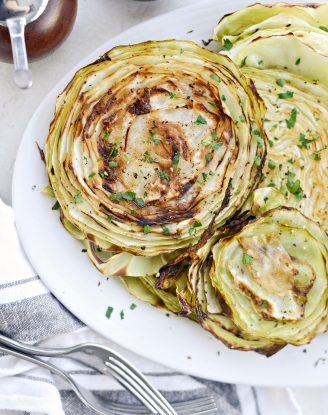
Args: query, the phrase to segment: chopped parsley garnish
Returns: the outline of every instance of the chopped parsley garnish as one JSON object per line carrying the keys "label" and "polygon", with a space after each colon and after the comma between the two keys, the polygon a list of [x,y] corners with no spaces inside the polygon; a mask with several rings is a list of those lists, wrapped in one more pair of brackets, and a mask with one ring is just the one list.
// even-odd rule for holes
{"label": "chopped parsley garnish", "polygon": [[58,201],[57,200],[53,206],[52,205],[52,210],[58,210],[60,207],[60,205]]}
{"label": "chopped parsley garnish", "polygon": [[108,164],[109,167],[112,168],[119,166],[118,165],[118,163],[114,161],[109,161]]}
{"label": "chopped parsley garnish", "polygon": [[301,62],[301,58],[299,58],[295,61],[295,65],[297,65],[298,66]]}
{"label": "chopped parsley garnish", "polygon": [[74,200],[76,204],[84,203],[83,202],[83,200],[81,192],[82,191],[78,191],[76,195],[74,196]]}
{"label": "chopped parsley garnish", "polygon": [[319,26],[320,29],[326,32],[328,32],[328,28],[325,26]]}
{"label": "chopped parsley garnish", "polygon": [[295,162],[295,160],[293,159],[288,159],[287,162],[293,165]]}
{"label": "chopped parsley garnish", "polygon": [[149,225],[144,225],[143,230],[143,232],[145,235],[151,232],[151,229]]}
{"label": "chopped parsley garnish", "polygon": [[207,178],[208,174],[204,172],[202,172],[203,181],[205,182]]}
{"label": "chopped parsley garnish", "polygon": [[173,159],[173,163],[174,165],[178,165],[180,157],[180,153],[178,152],[177,151],[174,155]]}
{"label": "chopped parsley garnish", "polygon": [[158,174],[160,178],[160,179],[169,181],[171,180],[170,176],[167,175],[167,173],[161,170],[157,169],[155,169]]}
{"label": "chopped parsley garnish", "polygon": [[208,105],[209,104],[214,107],[217,108],[221,107],[220,106],[220,104],[219,103],[215,103],[211,101],[208,101]]}
{"label": "chopped parsley garnish", "polygon": [[170,235],[170,231],[168,227],[164,226],[162,226],[162,230],[164,235]]}
{"label": "chopped parsley garnish", "polygon": [[253,130],[252,131],[252,135],[258,135],[259,136],[261,134],[259,129],[255,129]]}
{"label": "chopped parsley garnish", "polygon": [[247,122],[246,121],[244,115],[240,115],[239,117],[239,121],[243,123]]}
{"label": "chopped parsley garnish", "polygon": [[287,188],[291,194],[295,195],[295,196],[299,202],[304,196],[300,183],[300,181],[299,179],[295,180],[295,173],[289,172],[288,171],[287,184]]}
{"label": "chopped parsley garnish", "polygon": [[202,225],[202,223],[198,221],[197,221],[193,222],[193,223],[189,229],[189,233],[191,236],[194,232],[195,233],[197,227],[201,227]]}
{"label": "chopped parsley garnish", "polygon": [[130,201],[134,200],[135,196],[136,196],[135,192],[129,191],[122,194],[122,196],[123,199]]}
{"label": "chopped parsley garnish", "polygon": [[272,140],[268,140],[268,142],[271,149],[274,145],[274,142]]}
{"label": "chopped parsley garnish", "polygon": [[206,153],[205,157],[206,163],[209,163],[211,159],[211,156],[212,158],[211,152],[207,152],[209,153]]}
{"label": "chopped parsley garnish", "polygon": [[86,253],[87,251],[87,249],[83,248],[81,251],[81,252]]}
{"label": "chopped parsley garnish", "polygon": [[122,311],[121,309],[120,316],[121,320],[123,320],[125,316],[124,313],[123,309]]}
{"label": "chopped parsley garnish", "polygon": [[311,154],[310,158],[316,161],[320,161],[321,159],[321,158],[318,153],[315,153]]}
{"label": "chopped parsley garnish", "polygon": [[281,87],[285,87],[284,86],[286,83],[287,82],[283,79],[278,79],[276,82],[277,85]]}
{"label": "chopped parsley garnish", "polygon": [[130,310],[133,310],[138,306],[134,303],[132,303],[130,306]]}
{"label": "chopped parsley garnish", "polygon": [[247,57],[246,55],[241,62],[240,67],[241,68],[242,68],[246,65]]}
{"label": "chopped parsley garnish", "polygon": [[297,111],[294,107],[291,112],[290,118],[285,120],[288,129],[292,129],[295,126],[297,118]]}
{"label": "chopped parsley garnish", "polygon": [[201,115],[198,115],[198,116],[195,122],[198,125],[207,124],[207,122],[205,118]]}
{"label": "chopped parsley garnish", "polygon": [[148,149],[147,152],[146,150],[144,154],[144,158],[143,160],[149,163],[155,163],[157,160],[149,155]]}
{"label": "chopped parsley garnish", "polygon": [[218,138],[216,131],[212,131],[211,135],[213,140],[217,140]]}
{"label": "chopped parsley garnish", "polygon": [[115,143],[112,148],[110,154],[109,152],[109,157],[113,158],[117,156],[118,152],[117,148],[117,144]]}
{"label": "chopped parsley garnish", "polygon": [[118,192],[112,195],[111,198],[113,200],[120,200],[124,199],[130,201],[134,200],[134,199],[136,195],[134,192],[127,191],[129,192],[122,193],[124,192]]}
{"label": "chopped parsley garnish", "polygon": [[261,307],[263,309],[267,309],[268,304],[266,300],[262,300]]}
{"label": "chopped parsley garnish", "polygon": [[83,160],[85,165],[89,164],[88,163],[88,158],[85,156],[83,156]]}
{"label": "chopped parsley garnish", "polygon": [[173,99],[177,97],[177,94],[175,93],[170,93],[169,95],[170,99]]}
{"label": "chopped parsley garnish", "polygon": [[106,311],[105,315],[108,319],[110,318],[112,314],[114,309],[112,308],[114,307],[108,306]]}
{"label": "chopped parsley garnish", "polygon": [[111,197],[112,200],[122,200],[123,198],[123,193],[121,192],[116,192],[118,193],[114,193]]}
{"label": "chopped parsley garnish", "polygon": [[206,147],[210,145],[211,143],[211,141],[207,139],[208,140],[203,140],[202,139],[201,144]]}
{"label": "chopped parsley garnish", "polygon": [[108,215],[107,220],[108,222],[112,222],[113,218],[112,215]]}
{"label": "chopped parsley garnish", "polygon": [[102,178],[107,179],[109,176],[107,172],[103,170],[99,170],[99,174]]}
{"label": "chopped parsley garnish", "polygon": [[301,148],[305,148],[307,149],[309,144],[315,141],[316,139],[317,138],[307,139],[305,135],[306,134],[300,133],[299,138],[300,144],[298,144],[298,147]]}
{"label": "chopped parsley garnish", "polygon": [[136,203],[138,207],[143,207],[145,204],[144,200],[141,198],[137,198],[135,199],[135,203]]}
{"label": "chopped parsley garnish", "polygon": [[260,137],[258,137],[257,140],[259,146],[262,147],[264,146],[264,140]]}
{"label": "chopped parsley garnish", "polygon": [[216,74],[211,74],[210,77],[211,78],[215,81],[219,83],[221,82],[221,78]]}
{"label": "chopped parsley garnish", "polygon": [[95,177],[97,175],[95,174],[97,173],[94,172],[90,173],[88,177],[91,178]]}
{"label": "chopped parsley garnish", "polygon": [[110,136],[110,132],[109,134],[108,130],[106,130],[103,136],[103,140],[108,141],[108,140]]}
{"label": "chopped parsley garnish", "polygon": [[273,160],[269,160],[268,163],[268,165],[269,169],[274,170],[276,166],[276,164]]}
{"label": "chopped parsley garnish", "polygon": [[226,99],[225,95],[222,95],[221,98],[224,103],[226,100]]}
{"label": "chopped parsley garnish", "polygon": [[160,140],[156,138],[155,138],[157,134],[158,133],[151,133],[150,138],[151,141],[156,145],[158,145],[160,142]]}
{"label": "chopped parsley garnish", "polygon": [[221,141],[213,144],[212,145],[212,149],[215,150],[219,149],[223,144],[223,142]]}
{"label": "chopped parsley garnish", "polygon": [[253,257],[247,254],[248,253],[243,253],[242,261],[244,265],[251,265],[253,262]]}
{"label": "chopped parsley garnish", "polygon": [[228,39],[224,39],[223,49],[227,51],[231,50],[233,46],[232,42]]}
{"label": "chopped parsley garnish", "polygon": [[283,93],[279,93],[278,96],[279,99],[288,99],[293,98],[294,94],[295,93],[291,91],[287,91]]}
{"label": "chopped parsley garnish", "polygon": [[255,158],[255,162],[256,166],[260,167],[259,166],[261,165],[261,161],[262,161],[260,156],[258,154]]}

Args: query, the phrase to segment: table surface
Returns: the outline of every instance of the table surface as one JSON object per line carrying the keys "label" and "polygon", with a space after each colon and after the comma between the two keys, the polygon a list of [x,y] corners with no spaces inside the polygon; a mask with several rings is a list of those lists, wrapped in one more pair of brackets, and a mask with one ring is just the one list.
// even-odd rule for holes
{"label": "table surface", "polygon": [[[34,85],[30,90],[24,91],[17,89],[13,82],[12,75],[13,69],[11,65],[0,62],[0,179],[0,198],[7,203],[11,204],[11,181],[17,151],[24,131],[33,113],[43,98],[53,86],[68,70],[105,41],[135,24],[155,16],[177,8],[201,2],[203,0],[158,0],[150,2],[140,2],[132,0],[79,0],[79,5],[76,23],[70,36],[63,45],[50,56],[30,65],[34,76]],[[319,415],[324,415],[323,408],[316,405],[316,399],[306,399],[310,394],[312,398],[322,396],[319,390],[306,391],[293,389],[294,395],[304,411],[304,415],[309,415],[315,413]]]}
{"label": "table surface", "polygon": [[107,40],[126,29],[142,21],[171,10],[199,2],[203,0],[162,0],[150,1],[118,0],[79,0],[78,13],[76,23],[71,34],[64,44],[51,55],[30,65],[34,78],[34,86],[29,90],[23,91],[18,89],[13,82],[12,72],[13,66],[0,62],[0,172],[0,197],[7,203],[11,203],[11,181],[16,155],[24,130],[36,108],[48,92],[64,74],[83,58]]}

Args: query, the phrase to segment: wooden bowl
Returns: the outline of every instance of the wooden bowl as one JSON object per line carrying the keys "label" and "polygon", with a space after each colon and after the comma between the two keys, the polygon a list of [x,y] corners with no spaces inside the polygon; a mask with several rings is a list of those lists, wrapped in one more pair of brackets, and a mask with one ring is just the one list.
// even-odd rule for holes
{"label": "wooden bowl", "polygon": [[[46,8],[42,15],[35,21],[27,25],[25,32],[25,37],[28,57],[29,61],[37,60],[53,52],[56,48],[60,46],[70,33],[73,27],[76,18],[77,10],[77,0],[49,0]],[[12,63],[12,51],[9,33],[6,27],[0,26],[0,60],[6,62]]]}

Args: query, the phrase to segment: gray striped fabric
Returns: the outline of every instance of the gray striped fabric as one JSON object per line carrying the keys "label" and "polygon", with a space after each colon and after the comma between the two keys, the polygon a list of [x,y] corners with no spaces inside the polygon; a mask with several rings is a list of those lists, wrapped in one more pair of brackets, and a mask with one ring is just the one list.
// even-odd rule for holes
{"label": "gray striped fabric", "polygon": [[[78,320],[50,293],[0,305],[0,327],[2,332],[9,337],[28,342],[36,342],[58,334],[73,333],[77,330],[82,328],[83,324]],[[179,402],[206,395],[210,392],[214,397],[218,407],[217,415],[236,415],[241,414],[240,404],[235,386],[201,379],[193,378],[193,389],[184,390],[184,383],[189,377],[172,371],[162,372],[145,372],[149,380],[155,383],[153,378],[160,378],[156,383],[163,384],[162,392],[170,402]],[[29,375],[25,374],[17,374],[16,378],[23,378],[32,382],[45,382],[60,390],[60,394],[64,411],[68,415],[90,415],[94,412],[87,409],[81,404],[72,391],[58,386],[55,378]],[[139,405],[132,395],[124,390],[98,391],[113,402]],[[181,377],[181,389],[174,391],[165,391],[165,385],[169,378]],[[67,371],[72,375],[83,375],[91,378],[98,375],[97,372],[78,370]],[[24,280],[18,280],[13,284],[29,284],[36,279],[35,277]],[[6,360],[7,356],[1,356],[0,361],[1,366],[1,358]],[[6,285],[0,286],[0,290]]]}
{"label": "gray striped fabric", "polygon": [[[0,202],[0,237],[0,247],[3,255],[0,259],[0,329],[2,333],[12,338],[28,342],[36,342],[44,345],[59,346],[87,341],[99,341],[99,336],[88,329],[65,308],[48,290],[34,273],[20,248],[14,226],[12,211]],[[58,379],[43,369],[33,368],[30,364],[6,355],[0,355],[0,410],[9,409],[18,409],[25,413],[35,413],[35,409],[45,412],[44,400],[48,401],[49,414],[85,415],[91,413],[78,400],[72,391]],[[138,357],[112,343],[100,338],[104,342],[123,354],[142,370],[154,385],[160,389],[170,402],[179,402],[212,394],[217,404],[217,415],[241,415],[241,406],[235,386],[191,377],[170,370],[157,364]],[[54,363],[63,368],[85,386],[96,391],[114,402],[139,405],[133,397],[113,380],[75,362],[61,359],[51,359]],[[29,394],[33,395],[33,405],[29,403]],[[35,407],[40,401],[40,409]],[[12,265],[8,267],[9,258]],[[16,271],[10,267],[18,267]]]}

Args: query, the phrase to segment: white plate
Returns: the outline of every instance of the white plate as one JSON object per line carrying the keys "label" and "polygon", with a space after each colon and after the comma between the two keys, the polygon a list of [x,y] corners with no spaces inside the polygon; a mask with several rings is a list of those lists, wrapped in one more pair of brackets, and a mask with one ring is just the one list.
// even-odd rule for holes
{"label": "white plate", "polygon": [[[62,303],[87,325],[115,342],[144,356],[180,371],[219,381],[283,386],[288,385],[328,385],[328,367],[325,363],[328,335],[322,335],[306,348],[287,347],[270,359],[255,353],[229,350],[194,323],[184,318],[166,314],[131,297],[116,279],[106,280],[91,264],[86,255],[81,252],[81,245],[66,232],[58,220],[58,212],[50,210],[54,201],[40,194],[40,190],[48,183],[44,166],[36,149],[35,139],[43,145],[54,110],[55,97],[62,91],[77,69],[89,63],[114,46],[152,39],[180,38],[198,41],[211,37],[212,29],[222,15],[248,4],[247,0],[213,0],[169,13],[132,28],[106,43],[81,62],[55,86],[36,111],[26,130],[18,153],[13,180],[13,200],[18,231],[29,259],[47,286]],[[108,306],[112,306],[114,310],[112,317],[107,320],[105,313]],[[132,312],[129,308],[132,302],[138,305]],[[121,309],[125,312],[124,320],[119,319]]]}

